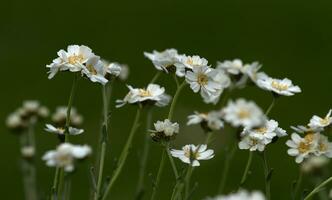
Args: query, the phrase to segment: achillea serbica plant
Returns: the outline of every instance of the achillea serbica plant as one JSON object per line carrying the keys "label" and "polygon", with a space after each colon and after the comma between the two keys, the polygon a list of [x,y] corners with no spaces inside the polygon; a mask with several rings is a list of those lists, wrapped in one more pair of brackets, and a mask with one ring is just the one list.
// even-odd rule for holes
{"label": "achillea serbica plant", "polygon": [[[170,49],[160,52],[144,53],[157,70],[156,75],[143,87],[134,87],[127,84],[129,90],[126,96],[117,100],[116,108],[123,109],[128,105],[137,106],[137,111],[125,144],[117,160],[116,166],[109,177],[104,174],[105,160],[108,155],[106,150],[110,133],[109,112],[109,103],[111,99],[111,91],[114,81],[126,82],[130,69],[125,65],[103,60],[87,46],[70,45],[67,49],[58,51],[58,57],[50,64],[46,66],[49,70],[50,80],[57,74],[65,71],[73,73],[73,82],[67,106],[58,107],[48,122],[49,111],[37,101],[25,101],[22,107],[8,116],[6,123],[9,129],[19,136],[21,142],[22,168],[26,199],[33,200],[38,199],[34,161],[36,151],[34,129],[35,124],[42,119],[46,121],[44,131],[54,134],[60,143],[42,156],[47,166],[55,168],[53,181],[47,194],[49,199],[70,199],[70,174],[76,169],[78,162],[95,155],[96,161],[95,166],[91,166],[92,192],[94,200],[112,199],[112,189],[123,172],[136,132],[142,119],[141,111],[147,111],[146,130],[140,161],[136,192],[131,198],[138,199],[159,199],[158,195],[165,162],[170,162],[175,182],[170,183],[169,196],[163,199],[182,200],[192,199],[196,189],[191,180],[194,170],[215,157],[217,153],[208,146],[216,140],[216,133],[221,132],[230,136],[224,149],[228,149],[217,193],[205,195],[217,197],[207,199],[225,200],[229,199],[240,200],[271,200],[271,184],[273,169],[269,166],[267,149],[281,138],[289,136],[275,119],[271,119],[269,115],[277,100],[283,96],[291,96],[301,92],[300,87],[295,85],[288,78],[280,79],[272,78],[260,70],[262,65],[257,62],[246,64],[238,59],[231,61],[218,62],[216,67],[212,67],[205,58],[196,55],[192,56],[180,55],[176,49]],[[295,161],[300,164],[298,180],[291,186],[290,199],[310,199],[330,182],[332,178],[316,183],[317,187],[305,194],[301,186],[302,175],[322,170],[332,156],[332,144],[324,133],[332,126],[331,109],[325,117],[313,116],[308,125],[292,127],[295,132],[285,144],[289,147],[288,154],[295,157]],[[80,77],[102,85],[102,102],[103,120],[98,145],[93,152],[89,145],[71,144],[70,137],[78,137],[85,132],[82,127],[83,118],[73,106],[76,88]],[[181,150],[174,148],[173,143],[181,133],[181,125],[173,119],[179,97],[185,87],[189,88],[195,93],[199,93],[203,102],[216,108],[210,111],[189,113],[187,125],[199,125],[206,138],[198,144],[184,144]],[[237,188],[233,188],[234,194],[223,195],[231,163],[237,149],[248,150],[248,159]],[[271,93],[272,100],[270,106],[264,111],[254,101],[241,98],[237,99],[229,99],[232,90],[241,89],[251,85],[256,86]],[[265,194],[256,191],[248,192],[240,188],[245,186],[250,170],[254,153],[261,157],[264,173]],[[161,151],[159,166],[153,177],[153,188],[147,187],[147,168],[151,141],[159,144]],[[161,75],[172,76],[176,85],[176,90],[173,96],[169,95],[170,91],[156,83]],[[168,109],[168,115],[153,122],[152,113],[154,106]],[[224,133],[228,125],[235,133]]]}

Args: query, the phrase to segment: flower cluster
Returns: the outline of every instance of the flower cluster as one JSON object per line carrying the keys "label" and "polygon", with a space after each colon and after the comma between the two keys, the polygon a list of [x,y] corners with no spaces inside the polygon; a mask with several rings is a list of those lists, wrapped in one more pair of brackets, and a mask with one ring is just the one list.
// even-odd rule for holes
{"label": "flower cluster", "polygon": [[219,111],[211,111],[207,113],[202,113],[196,112],[193,114],[188,116],[188,120],[187,125],[200,124],[204,131],[205,130],[207,132],[218,130],[219,130],[224,127],[224,122],[220,119],[222,119],[222,113]]}
{"label": "flower cluster", "polygon": [[74,164],[75,160],[81,160],[85,158],[89,155],[90,155],[92,150],[89,146],[85,145],[81,146],[82,145],[73,145],[69,143],[62,143],[54,150],[47,151],[44,155],[42,159],[46,161],[46,165],[50,167],[60,167],[64,168],[65,171],[70,172],[74,170]]}
{"label": "flower cluster", "polygon": [[[317,156],[325,156],[332,159],[332,142],[329,141],[327,136],[326,136],[321,133],[328,127],[332,125],[331,109],[324,118],[314,115],[311,119],[307,126],[303,126],[291,127],[298,133],[293,133],[291,136],[291,140],[286,141],[286,145],[289,147],[288,154],[296,157],[295,161],[298,163],[302,163],[306,159]],[[303,134],[304,136],[302,137],[298,134]]]}
{"label": "flower cluster", "polygon": [[[95,55],[89,47],[82,45],[69,45],[66,51],[62,49],[57,53],[58,57],[54,59],[52,63],[46,66],[49,70],[49,74],[48,78],[51,79],[60,71],[80,72],[82,76],[89,78],[93,82],[97,82],[105,85],[108,81],[107,77],[114,76],[119,76],[121,73],[121,66],[115,63],[110,63],[102,61],[99,56]],[[126,77],[122,74],[122,78]]]}
{"label": "flower cluster", "polygon": [[167,142],[173,139],[175,139],[176,134],[179,133],[179,124],[177,123],[172,123],[170,120],[166,119],[163,121],[158,121],[155,123],[154,124],[155,130],[150,130],[151,134],[150,134],[153,140],[157,142]]}

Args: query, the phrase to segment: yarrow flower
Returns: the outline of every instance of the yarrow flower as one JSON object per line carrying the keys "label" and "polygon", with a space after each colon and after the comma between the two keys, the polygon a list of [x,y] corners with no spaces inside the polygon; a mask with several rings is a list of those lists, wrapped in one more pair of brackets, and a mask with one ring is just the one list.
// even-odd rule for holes
{"label": "yarrow flower", "polygon": [[308,125],[309,127],[317,129],[322,128],[324,128],[330,126],[332,123],[332,118],[331,113],[332,115],[332,109],[330,109],[326,116],[324,118],[318,117],[320,116],[315,115],[310,119],[310,123]]}
{"label": "yarrow flower", "polygon": [[206,59],[196,55],[192,56],[181,55],[179,58],[179,62],[174,64],[180,69],[183,69],[180,71],[185,71],[185,69],[188,69],[193,70],[197,67],[201,67],[208,66],[208,61]]}
{"label": "yarrow flower", "polygon": [[[45,126],[46,126],[44,130],[48,132],[53,133],[59,135],[64,135],[65,132],[65,128],[60,127],[56,127],[50,124],[46,124]],[[85,131],[82,129],[78,129],[73,127],[69,127],[69,129],[68,127],[69,135],[79,135],[83,133]]]}
{"label": "yarrow flower", "polygon": [[47,151],[42,158],[45,162],[46,160],[46,165],[50,167],[59,167],[64,168],[65,171],[70,172],[74,170],[74,164],[75,160],[80,160],[85,158],[89,155],[90,155],[92,151],[90,147],[86,145],[75,145],[68,143],[61,143],[55,150]]}
{"label": "yarrow flower", "polygon": [[300,87],[298,86],[293,85],[292,81],[286,78],[284,79],[277,79],[269,77],[263,77],[257,80],[257,85],[261,88],[265,90],[270,91],[278,95],[288,96],[292,96],[296,93],[300,93],[301,91]]}
{"label": "yarrow flower", "polygon": [[239,148],[242,149],[248,149],[251,151],[264,151],[265,147],[269,144],[277,137],[283,137],[287,135],[286,131],[279,127],[278,126],[278,122],[274,120],[267,120],[264,124],[258,127],[252,128],[244,128],[243,132],[241,134],[241,140],[239,143]]}
{"label": "yarrow flower", "polygon": [[[56,110],[51,117],[53,122],[55,123],[56,127],[65,127],[67,115],[67,107],[65,106],[58,106],[56,109]],[[70,126],[77,127],[79,127],[83,122],[83,116],[79,114],[76,108],[72,107],[71,109],[70,116]]]}
{"label": "yarrow flower", "polygon": [[196,146],[192,144],[190,144],[183,147],[182,146],[182,150],[178,150],[172,149],[171,151],[171,155],[174,157],[178,158],[183,162],[195,167],[196,166],[200,166],[199,160],[208,160],[214,157],[214,151],[210,149],[207,149],[207,145],[204,144]]}
{"label": "yarrow flower", "polygon": [[179,62],[179,58],[180,58],[176,49],[167,49],[161,52],[155,51],[155,50],[151,53],[144,52],[145,57],[146,57],[151,60],[153,64],[157,70],[164,71],[167,73],[171,72],[175,72],[177,76],[182,77],[184,76],[184,71],[185,71],[183,67],[178,67],[178,65],[175,65]]}
{"label": "yarrow flower", "polygon": [[126,104],[133,104],[142,103],[153,104],[159,107],[162,107],[168,105],[171,99],[170,95],[165,94],[165,88],[160,86],[156,84],[149,84],[146,89],[142,88],[133,88],[132,86],[128,86],[129,90],[130,90],[123,100],[117,100],[117,107],[121,107],[125,105]]}
{"label": "yarrow flower", "polygon": [[240,98],[235,101],[229,101],[226,107],[222,109],[222,112],[224,120],[232,125],[232,126],[237,127],[241,126],[249,128],[252,127],[258,126],[262,124],[266,118],[261,109],[252,101],[247,101],[244,99]]}
{"label": "yarrow flower", "polygon": [[154,125],[155,130],[151,130],[151,136],[153,140],[157,142],[164,141],[168,141],[174,139],[176,135],[179,131],[179,124],[177,123],[173,123],[168,119],[163,120],[165,121],[157,121]]}
{"label": "yarrow flower", "polygon": [[265,199],[264,195],[260,192],[259,191],[255,191],[251,192],[251,193],[244,190],[241,190],[237,192],[232,194],[226,195],[222,195],[212,198],[207,198],[204,200],[265,200]]}
{"label": "yarrow flower", "polygon": [[221,119],[222,116],[220,111],[211,111],[207,113],[202,113],[196,112],[192,115],[189,115],[187,125],[200,124],[203,129],[208,132],[211,131],[215,130],[219,130],[224,127],[224,123]]}

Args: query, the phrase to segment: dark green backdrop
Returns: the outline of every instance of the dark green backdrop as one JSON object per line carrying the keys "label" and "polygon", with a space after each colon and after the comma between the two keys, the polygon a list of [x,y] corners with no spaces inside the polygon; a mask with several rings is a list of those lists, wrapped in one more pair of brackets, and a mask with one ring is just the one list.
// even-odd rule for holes
{"label": "dark green backdrop", "polygon": [[[31,0],[6,0],[1,2],[0,26],[1,102],[0,120],[4,121],[7,114],[19,106],[24,99],[38,99],[54,111],[55,105],[66,105],[71,83],[71,74],[58,74],[54,80],[47,80],[45,65],[51,62],[58,50],[70,44],[84,44],[89,46],[99,55],[110,60],[126,63],[131,67],[130,84],[144,86],[151,78],[155,72],[154,67],[143,55],[143,51],[160,50],[171,47],[176,48],[182,53],[200,55],[207,58],[212,65],[218,60],[240,58],[247,62],[258,61],[264,64],[263,70],[275,77],[288,77],[301,86],[304,92],[296,96],[282,98],[270,115],[280,122],[281,126],[289,130],[289,125],[305,123],[315,113],[323,115],[332,105],[331,85],[332,19],[332,2],[327,0],[305,1],[271,1],[255,0],[247,1],[197,0],[159,1],[147,0],[133,1],[129,0],[113,1],[79,1],[59,0],[55,1]],[[0,189],[1,199],[22,199],[22,184],[18,163],[18,142],[14,136],[10,135],[3,124],[0,128],[1,135],[0,146],[2,157],[0,164]],[[95,146],[99,129],[101,105],[101,90],[99,85],[82,80],[74,104],[85,117],[84,127],[87,132],[82,136],[72,140],[76,143],[86,143]],[[272,166],[275,170],[272,183],[273,199],[289,199],[290,184],[297,175],[297,167],[293,159],[287,155],[283,139],[269,149],[269,158]],[[218,153],[213,160],[204,162],[195,172],[193,180],[199,181],[199,186],[194,199],[200,199],[207,195],[214,195],[219,181],[224,155],[220,154],[223,143],[219,141],[212,146]],[[138,132],[129,161],[112,193],[114,199],[131,199],[134,192],[137,179],[138,164],[144,129]],[[106,172],[110,173],[114,157],[118,154],[125,140],[133,119],[134,109],[129,106],[113,111],[111,129],[111,147],[112,157],[108,158]],[[203,104],[199,96],[186,89],[176,110],[176,119],[183,124],[186,120],[186,116],[194,110],[207,110],[213,108]],[[89,161],[79,167],[73,178],[73,199],[87,199],[89,182],[88,175]],[[247,151],[239,151],[232,166],[227,191],[233,189],[238,183],[246,161]],[[233,95],[255,100],[261,107],[266,108],[270,102],[270,94],[255,88],[249,88]],[[259,158],[255,157],[252,175],[246,187],[252,189],[263,189],[263,171]],[[179,146],[191,142],[197,143],[203,138],[200,130],[193,127],[187,128],[183,127],[181,134],[175,145]],[[38,160],[39,187],[47,192],[53,178],[54,169],[45,167],[43,162]],[[41,124],[37,133],[39,158],[46,149],[52,149],[56,143],[53,137],[43,132]],[[169,164],[162,180],[160,199],[168,199],[172,178]],[[156,174],[160,151],[157,145],[153,145],[153,154],[149,160],[149,172]],[[160,83],[167,87],[168,93],[173,94],[175,85],[170,78],[164,77]],[[123,84],[116,84],[114,95],[119,99],[127,92]],[[165,115],[167,109],[157,109],[156,117]],[[306,182],[306,187],[311,188],[310,184]]]}

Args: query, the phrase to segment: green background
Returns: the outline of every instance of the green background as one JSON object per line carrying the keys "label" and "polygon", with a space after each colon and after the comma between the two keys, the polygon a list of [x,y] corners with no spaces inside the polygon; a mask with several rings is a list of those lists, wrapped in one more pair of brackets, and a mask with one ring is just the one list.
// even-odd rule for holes
{"label": "green background", "polygon": [[[271,117],[279,121],[281,126],[289,131],[289,125],[305,124],[313,114],[325,115],[331,105],[331,96],[332,8],[332,1],[267,1],[259,0],[243,1],[199,0],[158,1],[148,0],[132,1],[128,0],[116,1],[70,1],[66,0],[50,1],[35,1],[11,0],[1,2],[0,26],[1,96],[1,109],[0,116],[1,122],[26,99],[38,99],[53,111],[57,105],[66,105],[71,85],[72,74],[66,73],[58,74],[53,80],[48,80],[45,65],[50,63],[58,50],[70,44],[84,44],[92,48],[95,53],[106,59],[129,64],[131,72],[128,83],[137,86],[145,86],[156,72],[150,61],[143,57],[143,51],[161,50],[172,47],[188,55],[197,54],[206,58],[214,65],[217,60],[240,58],[247,62],[258,61],[263,63],[263,70],[273,77],[288,77],[301,86],[303,93],[290,97],[281,98],[272,112]],[[0,189],[1,199],[23,199],[21,178],[18,161],[19,151],[17,138],[9,133],[2,122],[0,129],[1,134],[0,147],[2,158],[0,162]],[[86,80],[80,80],[74,104],[85,117],[84,127],[86,131],[82,136],[71,139],[75,143],[85,143],[96,146],[101,118],[101,87]],[[293,158],[287,155],[285,144],[286,138],[269,147],[269,163],[275,170],[272,182],[272,199],[288,199],[292,181],[297,177],[298,169]],[[175,114],[176,120],[181,123],[181,132],[174,144],[175,148],[191,142],[197,144],[203,140],[203,134],[199,127],[185,127],[186,117],[195,110],[204,112],[215,108],[210,105],[204,105],[199,95],[193,93],[187,87],[181,95]],[[192,180],[200,184],[192,199],[201,199],[206,196],[215,195],[221,175],[224,156],[221,152],[224,145],[222,134],[231,134],[225,131],[219,135],[218,140],[210,146],[217,151],[215,158],[209,161],[201,162],[202,166],[196,169]],[[110,174],[114,165],[113,161],[120,151],[127,137],[135,112],[135,107],[127,106],[120,109],[112,109],[110,141],[110,153],[107,159],[106,173]],[[129,160],[115,186],[109,199],[132,199],[135,188],[144,130],[143,126],[137,133]],[[44,151],[55,147],[56,139],[42,130],[43,124],[37,127],[38,159],[37,158],[39,188],[47,193],[53,180],[54,169],[46,167],[40,159]],[[80,166],[73,176],[72,199],[88,199],[89,176],[88,168],[93,162],[92,158]],[[228,193],[237,186],[247,158],[247,151],[238,151],[232,165],[226,189]],[[264,109],[270,104],[271,98],[269,94],[256,88],[248,88],[232,94],[233,98],[241,96],[254,100]],[[252,168],[252,173],[245,188],[263,190],[263,170],[259,157],[255,156]],[[173,185],[173,177],[168,162],[162,178],[158,199],[168,199]],[[153,144],[148,173],[156,174],[160,153],[160,146]],[[164,86],[169,94],[173,94],[175,89],[173,79],[165,75],[159,83]],[[113,100],[123,97],[127,91],[124,84],[118,82],[114,87]],[[168,107],[155,109],[155,119],[163,119],[168,111]],[[147,184],[151,190],[151,177],[147,177]],[[306,178],[305,188],[313,188]],[[177,161],[179,168],[183,164]]]}

